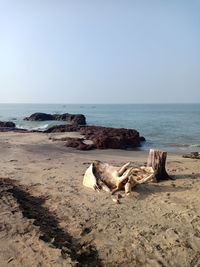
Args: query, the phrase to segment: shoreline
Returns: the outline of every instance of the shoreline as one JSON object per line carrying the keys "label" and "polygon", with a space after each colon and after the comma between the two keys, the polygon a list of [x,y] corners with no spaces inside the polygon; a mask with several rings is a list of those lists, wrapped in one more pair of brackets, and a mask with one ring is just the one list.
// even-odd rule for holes
{"label": "shoreline", "polygon": [[[196,152],[200,152],[200,144],[195,144],[191,145],[181,144],[174,146],[161,146],[163,145],[157,146],[155,145],[147,139],[146,141],[142,142],[141,146],[135,148],[121,149],[112,149],[115,151],[127,151],[125,152],[134,151],[148,151],[151,149],[166,151],[167,153],[174,154],[182,155],[186,153]],[[10,133],[29,134],[36,133],[45,135],[49,135],[45,131],[39,130],[32,130],[20,128],[11,128],[1,127],[0,130],[0,134],[3,133]],[[79,132],[65,132],[61,133],[57,132],[51,134],[53,135],[54,134],[57,138],[60,135],[72,137],[72,138],[83,137]],[[94,149],[97,150],[104,150],[102,151],[113,150],[111,149]],[[51,133],[49,133],[50,137]]]}
{"label": "shoreline", "polygon": [[[150,105],[146,104],[140,105],[101,105],[94,108],[94,104],[88,105],[84,104],[72,105],[65,104],[47,105],[42,105],[32,104],[27,109],[27,105],[20,104],[16,106],[13,104],[0,106],[1,112],[1,120],[12,120],[17,124],[25,128],[27,122],[22,119],[36,112],[42,112],[52,114],[62,114],[66,112],[73,114],[85,114],[88,125],[97,125],[118,128],[128,128],[137,129],[141,135],[145,137],[147,141],[142,149],[148,150],[149,148],[153,147],[170,152],[179,152],[183,153],[196,151],[200,152],[198,114],[199,116],[200,107],[199,103],[193,104],[185,104],[187,103],[178,105],[177,104],[169,105],[171,104]],[[30,122],[30,128],[44,127],[47,122]]]}

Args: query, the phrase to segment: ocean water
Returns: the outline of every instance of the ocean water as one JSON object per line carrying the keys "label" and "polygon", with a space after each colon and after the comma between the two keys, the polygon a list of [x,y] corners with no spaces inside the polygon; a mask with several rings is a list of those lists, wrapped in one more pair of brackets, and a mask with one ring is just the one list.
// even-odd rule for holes
{"label": "ocean water", "polygon": [[104,104],[101,105],[83,104],[15,104],[0,104],[0,121],[7,120],[15,122],[18,127],[28,129],[45,129],[53,125],[63,123],[61,122],[48,121],[42,122],[32,122],[24,121],[23,118],[30,115],[35,112],[56,113],[80,113],[85,115],[89,125],[97,125],[113,127],[133,128],[139,131],[141,136],[144,136],[147,140],[144,144],[141,149],[158,148],[168,151],[189,151],[200,151],[200,104],[116,104],[110,105]]}

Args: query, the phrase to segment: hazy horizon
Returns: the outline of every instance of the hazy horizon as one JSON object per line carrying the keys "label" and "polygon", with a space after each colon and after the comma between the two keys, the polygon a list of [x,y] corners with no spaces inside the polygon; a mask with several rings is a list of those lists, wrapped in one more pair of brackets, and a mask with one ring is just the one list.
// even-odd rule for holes
{"label": "hazy horizon", "polygon": [[10,102],[0,102],[0,104],[11,105],[32,105],[169,105],[185,105],[200,104],[200,102],[136,102],[138,103],[131,102],[117,103],[94,103],[96,102],[88,103],[76,103],[58,102],[53,102],[55,103],[47,102]]}
{"label": "hazy horizon", "polygon": [[117,1],[63,0],[54,1],[50,0],[37,1],[31,0],[0,0],[0,81],[1,103],[62,104],[168,104],[200,103],[200,19],[199,15],[200,9],[200,1],[160,1],[156,0],[148,1]]}

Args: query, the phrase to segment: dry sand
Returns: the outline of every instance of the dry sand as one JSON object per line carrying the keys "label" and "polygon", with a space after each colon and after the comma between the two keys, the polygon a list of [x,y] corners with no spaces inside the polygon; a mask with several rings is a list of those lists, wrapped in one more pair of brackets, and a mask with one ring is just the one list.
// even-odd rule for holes
{"label": "dry sand", "polygon": [[157,184],[151,183],[138,186],[130,196],[122,199],[120,205],[115,204],[107,192],[97,193],[82,186],[83,175],[86,169],[93,160],[98,159],[119,166],[126,162],[131,161],[136,166],[142,166],[147,159],[148,152],[142,151],[117,151],[109,150],[82,152],[64,147],[63,142],[49,140],[47,134],[31,133],[10,133],[0,133],[0,165],[1,171],[0,178],[0,266],[45,266],[118,266],[122,267],[135,266],[147,266],[151,267],[164,266],[189,267],[200,266],[200,160],[184,159],[181,155],[168,153],[167,164],[168,173],[176,179]]}

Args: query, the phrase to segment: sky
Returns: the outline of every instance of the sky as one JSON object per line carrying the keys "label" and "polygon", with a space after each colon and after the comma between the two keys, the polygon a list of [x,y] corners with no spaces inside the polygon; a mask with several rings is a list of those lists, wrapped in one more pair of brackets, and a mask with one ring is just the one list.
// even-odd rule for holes
{"label": "sky", "polygon": [[0,0],[0,103],[7,103],[128,103],[165,103],[200,102],[200,0],[191,1],[177,0],[137,0],[16,0]]}

